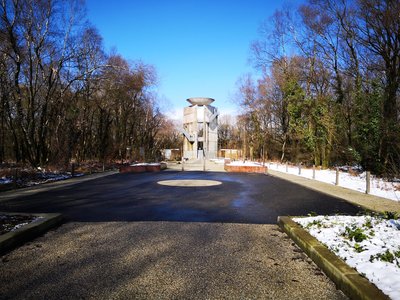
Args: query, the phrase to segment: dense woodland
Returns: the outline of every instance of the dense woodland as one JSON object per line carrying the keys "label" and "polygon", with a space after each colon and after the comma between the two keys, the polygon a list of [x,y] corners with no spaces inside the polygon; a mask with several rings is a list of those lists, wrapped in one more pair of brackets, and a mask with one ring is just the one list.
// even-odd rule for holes
{"label": "dense woodland", "polygon": [[[400,72],[400,1],[380,0],[310,0],[299,7],[284,6],[260,27],[259,39],[251,44],[251,59],[257,75],[243,75],[238,81],[237,100],[240,106],[240,114],[236,120],[226,117],[220,119],[219,146],[223,148],[242,148],[246,157],[275,159],[325,167],[337,164],[359,164],[377,174],[395,176],[400,174],[400,102],[399,98]],[[28,164],[34,167],[52,164],[66,164],[74,160],[79,162],[88,160],[105,161],[125,159],[128,155],[134,159],[156,159],[161,148],[179,148],[181,139],[174,126],[160,111],[156,95],[157,75],[154,67],[139,61],[131,62],[115,53],[106,53],[99,33],[86,19],[81,0],[5,0],[0,2],[0,162],[14,162]]]}
{"label": "dense woodland", "polygon": [[255,79],[249,75],[242,76],[238,82],[238,100],[243,112],[238,119],[238,127],[225,123],[221,129],[232,128],[229,134],[239,136],[239,142],[232,146],[244,147],[249,157],[251,151],[255,158],[265,156],[269,158],[326,167],[335,164],[361,164],[363,168],[380,175],[400,175],[400,103],[399,99],[400,67],[400,1],[384,0],[311,0],[297,8],[283,7],[261,26],[259,39],[251,45],[251,60],[260,75]]}
{"label": "dense woodland", "polygon": [[[157,75],[154,67],[140,62],[129,62],[118,54],[106,54],[102,44],[102,39],[96,29],[86,20],[83,3],[77,0],[5,0],[0,3],[0,162],[13,162],[29,164],[34,167],[52,164],[68,164],[71,160],[82,161],[88,160],[105,161],[129,157],[133,159],[156,158],[160,149],[171,144],[170,136],[166,132],[172,125],[159,110],[155,90],[157,83]],[[127,154],[127,148],[131,149]]]}

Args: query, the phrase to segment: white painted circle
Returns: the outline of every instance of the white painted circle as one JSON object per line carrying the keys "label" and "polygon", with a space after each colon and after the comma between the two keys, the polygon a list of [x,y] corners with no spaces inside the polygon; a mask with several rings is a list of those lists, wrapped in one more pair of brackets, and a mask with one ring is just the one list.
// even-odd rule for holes
{"label": "white painted circle", "polygon": [[222,182],[213,180],[166,180],[162,181],[159,181],[158,184],[168,186],[187,187],[197,187],[214,186],[222,184]]}

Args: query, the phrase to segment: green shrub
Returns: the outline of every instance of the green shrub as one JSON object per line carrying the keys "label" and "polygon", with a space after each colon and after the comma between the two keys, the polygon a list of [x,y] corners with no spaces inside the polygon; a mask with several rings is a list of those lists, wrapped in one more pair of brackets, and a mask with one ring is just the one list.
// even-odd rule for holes
{"label": "green shrub", "polygon": [[354,245],[355,252],[356,251],[358,253],[360,253],[366,250],[364,247],[357,243]]}
{"label": "green shrub", "polygon": [[322,221],[320,220],[313,220],[313,221],[308,224],[307,224],[306,228],[308,228],[308,229],[312,227],[312,226],[316,226],[317,228],[321,228],[322,226]]}
{"label": "green shrub", "polygon": [[371,218],[367,218],[365,223],[363,225],[364,227],[369,228],[369,229],[373,227],[372,225]]}
{"label": "green shrub", "polygon": [[370,262],[372,262],[376,259],[378,259],[385,262],[393,263],[395,261],[395,257],[388,249],[383,253],[379,253],[375,255],[371,255],[370,258]]}
{"label": "green shrub", "polygon": [[383,218],[388,220],[392,219],[396,220],[399,219],[400,216],[399,213],[395,212],[385,211],[383,214]]}
{"label": "green shrub", "polygon": [[353,228],[346,226],[344,236],[350,239],[350,240],[354,240],[355,242],[359,243],[367,239],[369,237],[364,233],[363,229],[353,226]]}

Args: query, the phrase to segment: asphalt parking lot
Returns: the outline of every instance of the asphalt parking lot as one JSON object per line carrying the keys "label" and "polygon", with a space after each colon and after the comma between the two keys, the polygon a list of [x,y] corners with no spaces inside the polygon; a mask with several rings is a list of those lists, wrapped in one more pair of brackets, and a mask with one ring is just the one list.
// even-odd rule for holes
{"label": "asphalt parking lot", "polygon": [[39,212],[56,212],[64,214],[67,223],[1,257],[0,264],[1,299],[255,299],[347,299],[319,269],[276,225],[277,215],[305,215],[309,213],[328,214],[342,213],[355,214],[362,209],[343,200],[314,191],[275,177],[263,174],[237,174],[217,172],[187,172],[170,171],[157,173],[135,174],[116,174],[72,185],[67,185],[19,197],[4,197],[0,202],[0,211]]}
{"label": "asphalt parking lot", "polygon": [[[254,174],[211,172],[186,172],[170,171],[168,172],[133,174],[117,174],[86,182],[0,202],[0,211],[9,211],[47,213],[51,212],[62,213],[68,221],[89,222],[122,221],[173,221],[196,222],[217,222],[259,224],[276,224],[278,215],[306,215],[310,213],[325,214],[334,214],[338,213],[355,214],[363,209],[343,200],[314,191],[278,178],[262,174]],[[192,186],[180,185],[182,181],[190,182],[196,180],[207,180],[216,184],[203,186],[202,183]],[[170,185],[159,184],[168,180]]]}

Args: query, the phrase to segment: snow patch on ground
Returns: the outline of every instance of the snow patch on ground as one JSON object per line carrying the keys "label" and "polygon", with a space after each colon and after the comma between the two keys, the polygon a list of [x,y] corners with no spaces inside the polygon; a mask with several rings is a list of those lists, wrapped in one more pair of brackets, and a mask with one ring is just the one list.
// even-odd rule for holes
{"label": "snow patch on ground", "polygon": [[[371,175],[370,194],[373,195],[378,196],[396,201],[400,201],[400,188],[399,183],[385,181],[384,179]],[[339,172],[339,186],[365,193],[366,189],[366,171],[356,176],[345,172]],[[336,170],[315,170],[315,180],[335,185],[336,181]],[[301,174],[299,174],[299,168],[297,167],[288,165],[287,169],[287,173],[311,179],[313,178],[313,170],[311,169],[301,168]],[[269,169],[286,173],[286,166],[286,165],[274,163],[268,163],[267,165]]]}
{"label": "snow patch on ground", "polygon": [[[236,161],[231,161],[226,165],[237,166],[260,166],[264,165],[262,163],[250,161],[246,160],[247,161],[239,160],[234,160]],[[217,164],[225,164],[225,159],[211,159],[209,160]]]}
{"label": "snow patch on ground", "polygon": [[130,164],[130,166],[159,166],[162,164],[158,163],[132,163],[134,164]]}
{"label": "snow patch on ground", "polygon": [[217,164],[222,164],[223,165],[225,163],[225,159],[211,159],[209,160]]}
{"label": "snow patch on ground", "polygon": [[381,217],[365,216],[315,216],[317,217],[297,218],[292,219],[305,228],[313,236],[328,247],[334,253],[345,261],[350,266],[354,268],[385,293],[393,299],[400,300],[400,220],[386,219]]}
{"label": "snow patch on ground", "polygon": [[12,183],[12,179],[6,177],[2,177],[1,179],[0,177],[0,185],[3,184],[8,184]]}
{"label": "snow patch on ground", "polygon": [[237,166],[258,166],[258,167],[262,166],[262,164],[257,162],[247,161],[233,161],[226,165]]}
{"label": "snow patch on ground", "polygon": [[[30,178],[19,178],[17,179],[17,183],[19,186],[28,187],[46,183],[69,179],[73,176],[69,173],[60,174],[54,173],[39,173],[37,174],[36,174],[34,179]],[[9,177],[3,177],[1,178],[0,179],[0,185],[9,184],[13,182],[13,178]],[[80,177],[85,175],[82,173],[74,173],[74,177]]]}
{"label": "snow patch on ground", "polygon": [[[43,174],[40,180],[31,181],[27,182],[25,186],[33,186],[45,183],[58,181],[68,179],[72,177],[72,175],[66,174]],[[83,174],[82,175],[78,174],[74,174],[74,176],[82,176]]]}
{"label": "snow patch on ground", "polygon": [[0,212],[0,235],[10,232],[14,231],[26,225],[39,220],[43,219],[43,217],[40,217],[28,215],[19,215],[1,214]]}
{"label": "snow patch on ground", "polygon": [[31,223],[33,223],[43,219],[43,217],[35,217],[32,221],[28,222],[21,223],[14,226],[10,231],[14,231],[22,227]]}
{"label": "snow patch on ground", "polygon": [[[63,180],[73,177],[70,175],[62,175],[48,174],[44,176],[41,176],[41,178],[35,181],[29,181],[23,186],[32,186],[49,182]],[[12,178],[4,177],[2,178],[0,178],[0,185],[3,184],[9,184],[13,182],[13,180]]]}

